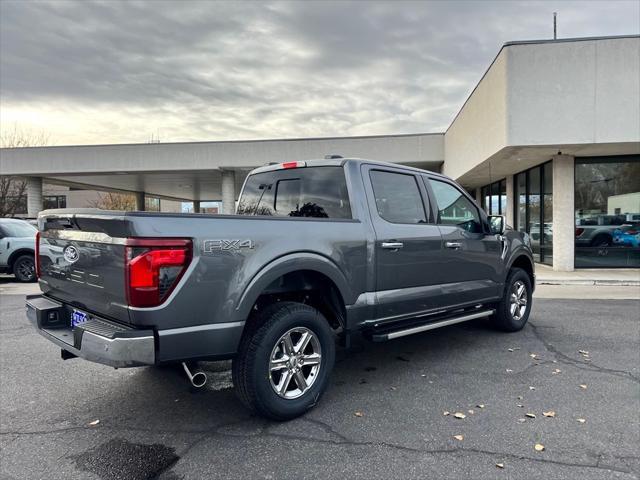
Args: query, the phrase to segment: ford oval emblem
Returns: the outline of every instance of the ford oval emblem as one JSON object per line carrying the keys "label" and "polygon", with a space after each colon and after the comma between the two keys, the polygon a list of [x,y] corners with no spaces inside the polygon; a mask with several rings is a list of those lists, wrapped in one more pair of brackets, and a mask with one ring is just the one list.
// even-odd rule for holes
{"label": "ford oval emblem", "polygon": [[64,248],[63,253],[64,258],[67,262],[71,263],[75,263],[79,258],[79,253],[78,249],[74,246],[72,245],[68,245],[68,246]]}

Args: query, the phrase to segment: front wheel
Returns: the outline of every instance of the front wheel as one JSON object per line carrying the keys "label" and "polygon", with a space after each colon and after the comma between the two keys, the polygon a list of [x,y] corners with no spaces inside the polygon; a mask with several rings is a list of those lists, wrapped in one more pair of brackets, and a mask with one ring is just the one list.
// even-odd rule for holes
{"label": "front wheel", "polygon": [[283,302],[270,305],[247,325],[248,329],[242,340],[237,357],[233,360],[232,375],[237,394],[244,405],[263,416],[280,421],[294,418],[304,413],[315,405],[326,388],[335,358],[335,341],[333,332],[327,321],[319,311],[307,305],[293,302]]}
{"label": "front wheel", "polygon": [[14,275],[18,281],[23,283],[32,282],[36,280],[36,275],[35,268],[34,257],[30,255],[23,255],[16,259],[13,265],[13,271]]}
{"label": "front wheel", "polygon": [[496,306],[496,312],[494,316],[494,322],[499,329],[509,332],[513,332],[521,330],[527,322],[531,310],[532,302],[532,288],[531,281],[527,273],[523,269],[517,268],[513,268],[508,275],[502,300]]}

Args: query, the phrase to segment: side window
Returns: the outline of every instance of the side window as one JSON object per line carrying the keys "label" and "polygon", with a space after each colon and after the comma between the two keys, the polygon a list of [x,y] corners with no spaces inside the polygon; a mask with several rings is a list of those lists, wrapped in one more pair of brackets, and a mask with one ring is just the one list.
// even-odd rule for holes
{"label": "side window", "polygon": [[438,223],[446,225],[455,225],[467,231],[474,233],[482,233],[482,227],[478,211],[471,201],[466,198],[460,190],[449,184],[441,181],[429,179],[429,183],[433,191],[438,207]]}
{"label": "side window", "polygon": [[377,210],[380,217],[387,221],[392,223],[413,224],[426,223],[426,217],[422,199],[416,179],[413,175],[390,172],[386,171],[372,170],[370,174]]}

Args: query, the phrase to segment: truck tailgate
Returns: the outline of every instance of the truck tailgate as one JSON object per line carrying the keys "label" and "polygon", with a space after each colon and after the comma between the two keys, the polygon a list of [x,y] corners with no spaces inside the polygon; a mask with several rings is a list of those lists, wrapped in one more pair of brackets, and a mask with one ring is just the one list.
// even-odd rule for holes
{"label": "truck tailgate", "polygon": [[125,216],[110,213],[65,215],[58,212],[48,215],[46,211],[39,216],[40,237],[39,248],[40,287],[45,294],[88,312],[92,312],[124,322],[129,322],[125,284],[125,250],[124,239],[128,236]]}

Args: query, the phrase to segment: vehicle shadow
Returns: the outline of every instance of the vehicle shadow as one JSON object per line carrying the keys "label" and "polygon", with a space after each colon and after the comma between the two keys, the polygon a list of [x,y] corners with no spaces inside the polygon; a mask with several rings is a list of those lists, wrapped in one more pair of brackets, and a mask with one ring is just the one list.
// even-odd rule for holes
{"label": "vehicle shadow", "polygon": [[[189,433],[214,433],[222,429],[226,434],[230,428],[236,435],[255,435],[272,425],[280,424],[254,416],[237,400],[231,378],[231,361],[221,362],[199,362],[197,366],[207,374],[208,380],[204,387],[197,389],[191,386],[180,364],[135,369],[109,390],[109,393],[92,405],[98,411],[104,411],[106,415],[112,414],[114,402],[118,404],[118,413],[113,422],[126,429],[142,429],[160,432]],[[345,396],[353,395],[358,385],[368,383],[370,387],[388,390],[388,378],[396,377],[401,383],[403,375],[415,375],[426,370],[431,373],[446,369],[453,357],[493,343],[490,339],[502,335],[481,322],[456,325],[383,343],[373,343],[359,336],[354,339],[350,350],[338,349],[334,371],[324,398],[320,404],[325,406],[336,400],[345,401]],[[313,417],[323,416],[321,411]]]}

